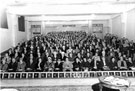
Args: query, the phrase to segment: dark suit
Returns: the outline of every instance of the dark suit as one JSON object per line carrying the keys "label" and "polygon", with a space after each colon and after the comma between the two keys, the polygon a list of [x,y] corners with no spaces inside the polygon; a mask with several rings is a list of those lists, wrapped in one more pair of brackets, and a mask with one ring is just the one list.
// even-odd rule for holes
{"label": "dark suit", "polygon": [[102,56],[101,59],[100,65],[102,70],[109,70],[109,62],[107,58],[108,57],[104,57],[104,61]]}
{"label": "dark suit", "polygon": [[[61,63],[56,62],[54,65],[55,67],[55,71],[62,71],[63,69],[63,64]],[[58,68],[58,69],[57,70],[57,68]]]}
{"label": "dark suit", "polygon": [[89,68],[89,62],[87,61],[85,62],[84,60],[81,64],[82,70],[86,70],[84,69]]}
{"label": "dark suit", "polygon": [[[74,62],[73,65],[73,71],[80,71],[81,69],[81,63],[80,62],[76,63],[78,62]],[[79,70],[76,69],[77,67],[78,69]]]}
{"label": "dark suit", "polygon": [[8,71],[11,72],[16,72],[17,68],[17,62],[12,63],[11,61],[8,66]]}
{"label": "dark suit", "polygon": [[101,61],[97,61],[96,63],[97,69],[94,68],[95,62],[94,64],[94,60],[93,59],[91,63],[93,68],[92,69],[93,71],[102,70],[103,65]]}
{"label": "dark suit", "polygon": [[115,60],[114,62],[110,61],[109,66],[110,70],[117,70],[118,69],[117,62]]}
{"label": "dark suit", "polygon": [[[26,65],[26,71],[35,71],[36,66],[34,60],[31,64],[29,59]],[[30,68],[30,70],[27,70],[27,68]]]}
{"label": "dark suit", "polygon": [[[41,73],[44,69],[44,62],[39,63],[38,61],[35,66],[36,70],[37,71],[41,71]],[[42,69],[39,69],[39,65],[40,67]]]}

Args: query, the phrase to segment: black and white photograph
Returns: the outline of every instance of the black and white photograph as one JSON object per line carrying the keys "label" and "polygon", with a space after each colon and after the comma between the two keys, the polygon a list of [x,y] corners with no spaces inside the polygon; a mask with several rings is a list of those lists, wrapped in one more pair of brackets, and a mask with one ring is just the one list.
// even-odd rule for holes
{"label": "black and white photograph", "polygon": [[0,0],[0,91],[135,91],[135,0]]}

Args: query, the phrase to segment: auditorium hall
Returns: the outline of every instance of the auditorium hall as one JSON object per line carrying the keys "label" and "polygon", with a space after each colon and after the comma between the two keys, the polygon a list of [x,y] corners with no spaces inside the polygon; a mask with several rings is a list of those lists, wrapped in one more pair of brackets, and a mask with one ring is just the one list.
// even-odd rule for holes
{"label": "auditorium hall", "polygon": [[0,0],[0,91],[135,91],[135,0]]}

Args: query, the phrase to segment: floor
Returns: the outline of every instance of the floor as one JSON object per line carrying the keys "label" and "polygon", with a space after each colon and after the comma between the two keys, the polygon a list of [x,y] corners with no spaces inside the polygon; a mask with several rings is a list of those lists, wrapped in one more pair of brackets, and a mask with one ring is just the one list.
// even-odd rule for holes
{"label": "floor", "polygon": [[[98,90],[94,90],[92,89],[94,84],[100,83],[99,82],[97,78],[86,78],[84,79],[27,79],[29,80],[25,79],[21,79],[15,80],[17,79],[7,80],[1,80],[0,87],[1,85],[2,89],[6,89],[5,88],[7,89],[12,88],[19,90],[17,91],[100,91]],[[131,80],[131,85],[129,89],[126,91],[135,91],[135,78],[129,78],[130,82]]]}

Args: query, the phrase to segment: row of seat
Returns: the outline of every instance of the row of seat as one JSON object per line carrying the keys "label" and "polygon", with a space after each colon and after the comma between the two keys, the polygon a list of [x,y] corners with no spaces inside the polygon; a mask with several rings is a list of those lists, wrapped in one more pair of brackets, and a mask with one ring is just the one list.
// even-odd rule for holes
{"label": "row of seat", "polygon": [[115,76],[130,77],[135,77],[135,71],[90,71],[88,72],[4,72],[0,73],[0,78],[3,79],[35,79],[44,78],[48,79],[59,78],[91,78],[103,76],[107,76],[110,75]]}

